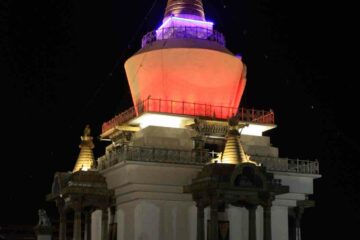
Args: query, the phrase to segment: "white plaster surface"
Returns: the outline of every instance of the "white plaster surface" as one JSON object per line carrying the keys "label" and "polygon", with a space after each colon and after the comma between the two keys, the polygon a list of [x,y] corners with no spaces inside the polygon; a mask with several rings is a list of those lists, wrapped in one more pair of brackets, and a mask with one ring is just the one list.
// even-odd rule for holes
{"label": "white plaster surface", "polygon": [[51,235],[37,235],[37,240],[51,240],[52,239]]}
{"label": "white plaster surface", "polygon": [[[105,176],[109,188],[115,190],[116,204],[117,240],[196,240],[197,218],[197,210],[190,194],[183,193],[183,186],[188,185],[202,168],[197,166],[176,164],[125,161],[101,172]],[[290,193],[276,196],[272,209],[272,232],[274,240],[288,240],[288,208],[295,207],[298,200],[306,200],[308,194],[313,194],[313,180],[320,175],[311,175],[281,172],[274,172],[274,178],[282,180],[282,184],[290,186]],[[192,147],[190,131],[183,129],[167,129],[155,127],[147,127],[137,134],[134,141],[135,145],[172,148],[176,146],[181,149],[187,149]],[[248,211],[244,208],[229,206],[219,218],[230,222],[230,240],[248,239]],[[269,137],[261,136],[251,136],[243,135],[241,139],[244,145],[245,150],[255,155],[264,156],[278,157],[278,148],[272,147]],[[97,211],[92,214],[92,233],[93,239],[100,240],[101,232],[101,212]],[[257,240],[263,240],[263,209],[259,206],[256,213],[257,233]],[[205,208],[205,235],[207,235],[207,222],[210,218],[209,213],[209,208]],[[162,139],[160,137],[167,135]]]}
{"label": "white plaster surface", "polygon": [[101,218],[102,214],[101,210],[97,210],[93,212],[91,218],[91,234],[92,240],[101,240]]}

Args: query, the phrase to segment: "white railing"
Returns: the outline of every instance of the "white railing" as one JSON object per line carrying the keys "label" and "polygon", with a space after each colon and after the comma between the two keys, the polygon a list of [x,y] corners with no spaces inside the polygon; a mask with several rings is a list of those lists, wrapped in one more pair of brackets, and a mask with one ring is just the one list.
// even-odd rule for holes
{"label": "white railing", "polygon": [[260,156],[251,156],[251,159],[261,164],[266,167],[269,171],[289,172],[307,174],[318,174],[320,173],[319,168],[319,163],[317,160],[313,161],[307,160],[292,159],[284,158],[264,157]]}
{"label": "white railing", "polygon": [[110,151],[105,155],[99,158],[98,159],[98,169],[101,170],[111,167],[120,162],[133,161],[148,162],[171,163],[179,164],[200,165],[204,165],[211,160],[207,150],[187,150],[165,149],[158,148],[140,147],[134,147],[123,145],[125,146],[118,147]]}
{"label": "white railing", "polygon": [[[193,151],[183,150],[167,149],[143,147],[138,147],[122,146],[114,149],[98,159],[98,169],[101,170],[108,168],[120,162],[130,161],[151,162],[199,165],[204,165],[210,162],[211,160],[217,153],[213,152],[209,152],[206,150],[191,150]],[[255,161],[265,167],[270,171],[285,172],[308,174],[318,174],[320,173],[318,160],[314,161],[294,159],[270,157],[258,156],[251,156],[251,160]]]}
{"label": "white railing", "polygon": [[197,39],[206,40],[219,43],[225,47],[225,38],[223,34],[218,31],[206,28],[201,27],[179,26],[173,26],[175,27],[160,28],[162,29],[152,31],[146,34],[142,39],[142,48],[143,48],[152,43],[160,40],[173,39]]}

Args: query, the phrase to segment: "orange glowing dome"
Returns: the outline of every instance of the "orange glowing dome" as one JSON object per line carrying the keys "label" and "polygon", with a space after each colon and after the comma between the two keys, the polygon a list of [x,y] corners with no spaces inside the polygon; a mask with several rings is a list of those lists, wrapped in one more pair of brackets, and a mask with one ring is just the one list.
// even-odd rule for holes
{"label": "orange glowing dome", "polygon": [[[142,49],[126,61],[125,67],[132,96],[135,107],[149,98],[164,101],[172,101],[192,103],[207,106],[223,106],[213,112],[213,116],[223,116],[222,109],[231,109],[232,114],[236,114],[246,83],[246,68],[241,59],[226,49],[223,35],[213,29],[213,23],[199,19],[199,14],[191,16],[191,11],[182,11],[188,14],[182,15],[168,13],[171,9],[169,4],[163,24],[160,28],[143,36]],[[167,109],[174,106],[163,106],[161,111],[176,113]],[[197,10],[200,5],[195,1]],[[184,6],[190,6],[188,0]]]}

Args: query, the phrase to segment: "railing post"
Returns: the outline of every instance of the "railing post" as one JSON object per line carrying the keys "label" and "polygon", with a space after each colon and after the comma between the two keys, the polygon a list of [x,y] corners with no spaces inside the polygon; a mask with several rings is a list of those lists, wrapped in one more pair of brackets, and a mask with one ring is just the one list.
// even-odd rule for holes
{"label": "railing post", "polygon": [[298,158],[296,161],[297,166],[296,170],[298,170],[295,172],[300,172],[300,163]]}
{"label": "railing post", "polygon": [[130,153],[130,159],[127,160],[132,160],[130,161],[134,160],[135,151],[135,147],[129,147],[128,149]]}
{"label": "railing post", "polygon": [[312,162],[312,163],[310,167],[310,173],[313,174],[315,173],[315,162]]}
{"label": "railing post", "polygon": [[155,149],[153,146],[151,156],[151,160],[154,161],[155,159]]}

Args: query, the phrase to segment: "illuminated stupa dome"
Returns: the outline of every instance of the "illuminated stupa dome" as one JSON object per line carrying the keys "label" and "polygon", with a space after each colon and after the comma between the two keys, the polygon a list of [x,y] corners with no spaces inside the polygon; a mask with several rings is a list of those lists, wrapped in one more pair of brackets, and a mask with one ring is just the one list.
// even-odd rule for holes
{"label": "illuminated stupa dome", "polygon": [[[187,114],[195,111],[202,115],[211,115],[216,118],[227,119],[237,113],[240,102],[246,83],[246,68],[241,59],[226,49],[224,36],[213,28],[213,23],[205,20],[205,16],[201,0],[169,0],[162,25],[157,29],[145,35],[142,42],[142,48],[134,55],[126,61],[125,68],[135,108],[150,98],[158,101],[148,102],[146,106],[159,112],[181,114]],[[189,107],[181,108],[179,103],[189,103]],[[191,104],[202,107],[194,110]],[[160,100],[163,104],[158,108]]]}

